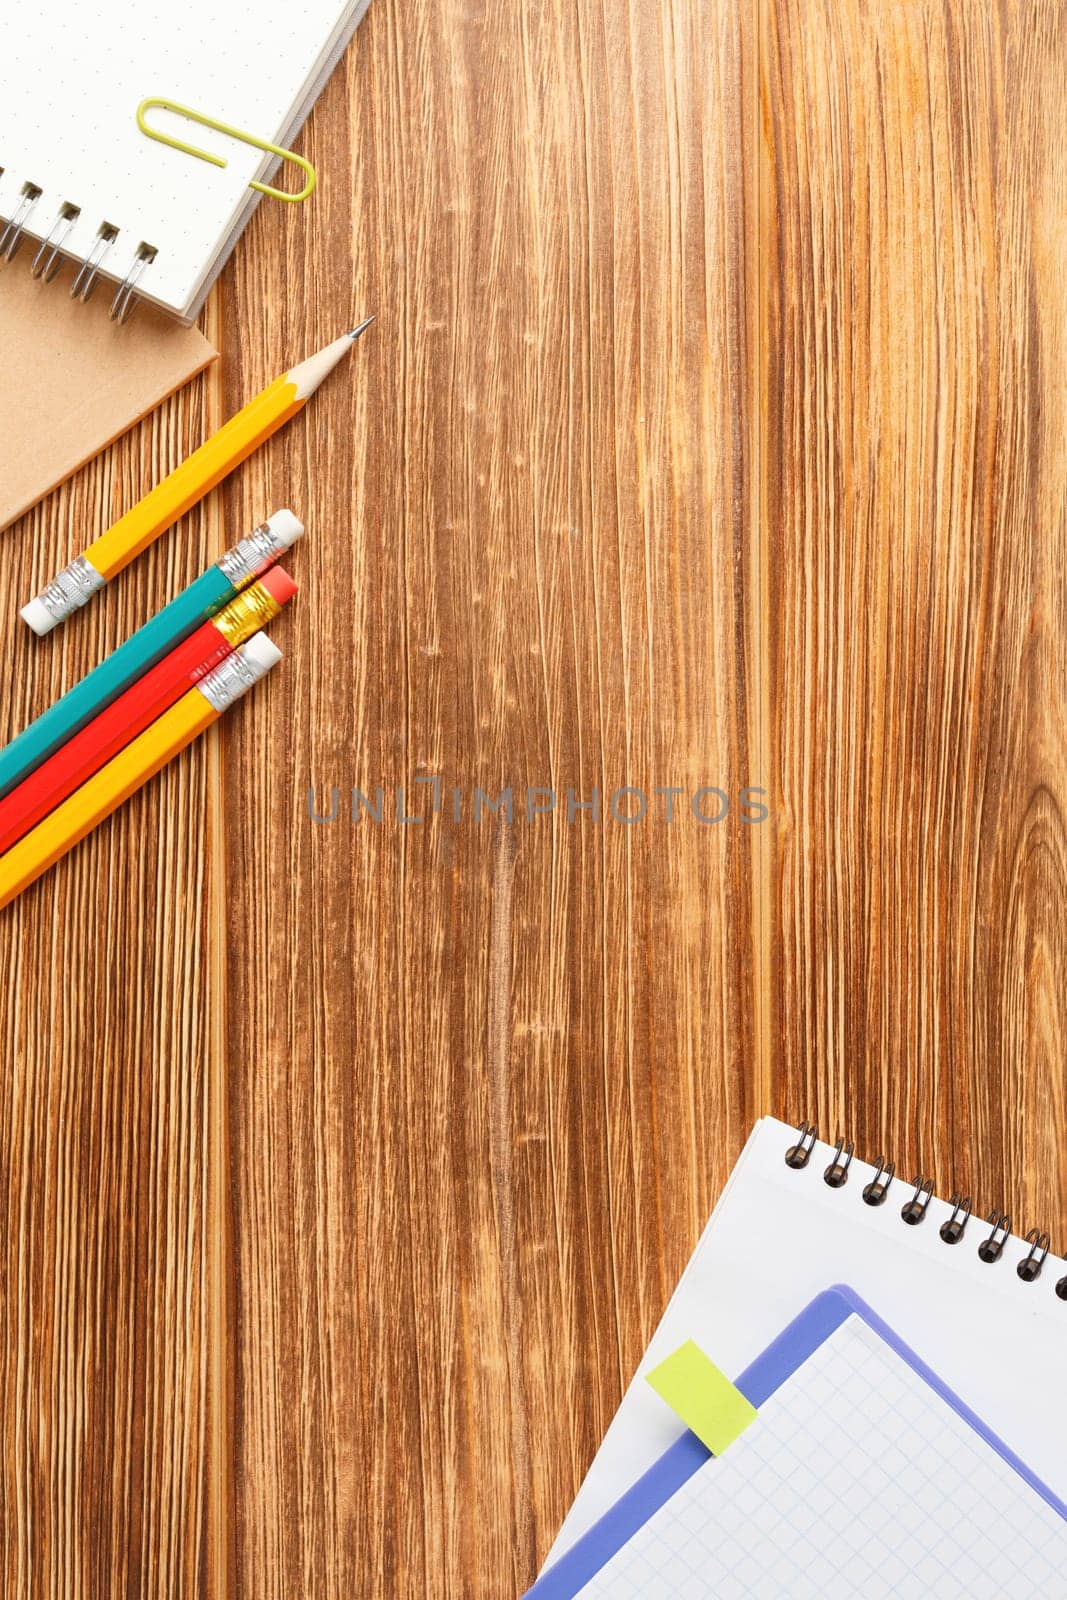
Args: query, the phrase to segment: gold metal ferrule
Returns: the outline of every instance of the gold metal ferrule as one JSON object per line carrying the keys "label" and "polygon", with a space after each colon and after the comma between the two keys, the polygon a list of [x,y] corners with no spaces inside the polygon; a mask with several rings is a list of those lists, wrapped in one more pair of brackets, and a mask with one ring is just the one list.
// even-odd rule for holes
{"label": "gold metal ferrule", "polygon": [[235,649],[251,637],[279,614],[281,607],[261,582],[256,582],[242,592],[212,619],[213,625],[231,647]]}

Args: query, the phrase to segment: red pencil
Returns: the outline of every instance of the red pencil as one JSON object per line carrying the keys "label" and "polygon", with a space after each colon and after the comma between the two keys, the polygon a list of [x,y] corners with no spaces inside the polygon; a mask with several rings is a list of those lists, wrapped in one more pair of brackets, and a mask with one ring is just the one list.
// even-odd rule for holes
{"label": "red pencil", "polygon": [[273,618],[296,591],[296,583],[282,567],[274,566],[174,649],[0,800],[0,855],[4,852],[170,707],[218,663]]}

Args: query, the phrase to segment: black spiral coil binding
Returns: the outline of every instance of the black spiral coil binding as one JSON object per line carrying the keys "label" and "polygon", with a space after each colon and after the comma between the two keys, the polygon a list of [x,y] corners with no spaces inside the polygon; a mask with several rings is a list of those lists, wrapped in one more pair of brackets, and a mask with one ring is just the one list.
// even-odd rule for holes
{"label": "black spiral coil binding", "polygon": [[[81,215],[81,207],[64,200],[48,230],[38,235],[39,243],[30,267],[33,278],[48,284],[55,278],[68,254],[63,247]],[[93,247],[84,259],[70,256],[78,265],[70,289],[71,299],[86,302],[93,292],[104,261],[119,238],[120,229],[105,220],[100,226]],[[19,250],[43,191],[34,183],[28,182],[22,185],[17,205],[8,219],[0,218],[0,263],[12,261]],[[114,295],[108,314],[111,320],[120,324],[127,322],[138,300],[137,285],[158,254],[155,247],[143,241],[138,246]]]}
{"label": "black spiral coil binding", "polygon": [[911,1198],[901,1209],[902,1220],[910,1226],[916,1226],[924,1220],[933,1195],[933,1180],[918,1174],[913,1180],[914,1192]]}
{"label": "black spiral coil binding", "polygon": [[1050,1247],[1050,1235],[1035,1228],[1030,1230],[1026,1236],[1026,1241],[1030,1248],[1028,1254],[1017,1264],[1017,1274],[1024,1282],[1032,1282],[1039,1276]]}
{"label": "black spiral coil binding", "polygon": [[941,1239],[948,1244],[955,1245],[961,1240],[972,1213],[972,1199],[970,1195],[962,1196],[958,1193],[953,1195],[951,1202],[953,1209],[950,1218],[945,1221],[939,1231]]}
{"label": "black spiral coil binding", "polygon": [[802,1123],[798,1128],[798,1141],[786,1153],[785,1160],[787,1165],[794,1170],[800,1170],[807,1166],[813,1148],[817,1138],[817,1128],[815,1124]]}
{"label": "black spiral coil binding", "polygon": [[877,1159],[877,1172],[875,1178],[866,1185],[862,1192],[862,1198],[867,1205],[874,1207],[884,1203],[895,1175],[895,1163],[880,1155]]}
{"label": "black spiral coil binding", "polygon": [[849,1168],[853,1159],[854,1147],[850,1140],[847,1144],[840,1136],[836,1143],[833,1159],[823,1173],[824,1182],[831,1188],[841,1188],[847,1181]]}
{"label": "black spiral coil binding", "polygon": [[[986,1219],[990,1230],[978,1243],[977,1254],[982,1263],[993,1265],[1000,1260],[1011,1238],[1012,1216],[995,1209]],[[1030,1284],[1039,1278],[1050,1251],[1050,1238],[1047,1232],[1033,1227],[1026,1235],[1027,1252],[1016,1261],[1016,1274],[1021,1281]],[[955,1193],[950,1200],[951,1213],[938,1230],[939,1238],[954,1247],[963,1240],[972,1217],[973,1202],[970,1195]],[[901,1218],[908,1226],[917,1226],[924,1220],[933,1197],[933,1180],[918,1174],[912,1181],[913,1192],[901,1208]],[[831,1159],[821,1175],[829,1188],[838,1189],[846,1186],[854,1153],[853,1143],[839,1136],[835,1142]],[[785,1164],[798,1172],[808,1166],[818,1140],[817,1124],[804,1122],[797,1125],[797,1139],[785,1152]],[[879,1155],[875,1175],[862,1189],[861,1196],[865,1204],[874,1207],[884,1204],[895,1178],[895,1162]],[[1055,1284],[1055,1295],[1067,1303],[1067,1276],[1066,1272]]]}
{"label": "black spiral coil binding", "polygon": [[989,1216],[987,1220],[991,1226],[991,1232],[980,1244],[978,1248],[979,1259],[988,1264],[995,1264],[1000,1258],[1005,1244],[1011,1233],[1012,1221],[1011,1216],[995,1210]]}

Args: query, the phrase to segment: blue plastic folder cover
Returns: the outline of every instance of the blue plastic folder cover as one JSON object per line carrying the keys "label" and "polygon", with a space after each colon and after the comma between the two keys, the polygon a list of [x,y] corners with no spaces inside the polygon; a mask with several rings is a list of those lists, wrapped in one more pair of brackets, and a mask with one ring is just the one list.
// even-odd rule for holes
{"label": "blue plastic folder cover", "polygon": [[1037,1600],[1067,1593],[1067,1508],[850,1288],[838,1286],[819,1295],[737,1380],[736,1389],[757,1408],[757,1419],[717,1458],[690,1432],[682,1436],[576,1545],[527,1592],[530,1600],[823,1600],[830,1593],[880,1600]]}

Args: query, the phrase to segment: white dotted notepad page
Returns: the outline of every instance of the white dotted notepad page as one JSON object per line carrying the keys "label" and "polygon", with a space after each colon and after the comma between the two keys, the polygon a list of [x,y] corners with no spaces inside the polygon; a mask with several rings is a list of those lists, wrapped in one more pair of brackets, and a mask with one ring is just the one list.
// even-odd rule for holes
{"label": "white dotted notepad page", "polygon": [[851,1315],[760,1408],[758,1417],[723,1455],[701,1467],[580,1593],[582,1600],[824,1600],[844,1594],[874,1600],[1039,1600],[1067,1593],[1067,1524],[977,1432],[861,1318]]}
{"label": "white dotted notepad page", "polygon": [[[225,0],[137,0],[132,6],[112,0],[41,0],[35,5],[0,7],[0,57],[5,67],[0,105],[0,216],[9,220],[18,209],[27,184],[41,191],[26,220],[31,237],[46,237],[65,206],[78,213],[63,248],[84,261],[97,246],[103,224],[118,231],[103,260],[104,272],[120,281],[143,243],[158,251],[140,282],[145,294],[180,314],[195,309],[258,198],[247,186],[273,158],[222,134],[156,110],[149,115],[153,127],[227,159],[219,168],[148,139],[136,126],[136,109],[147,96],[173,99],[213,118],[286,148],[365,9],[367,0]],[[292,192],[303,188],[305,174],[287,165],[272,182]]]}

